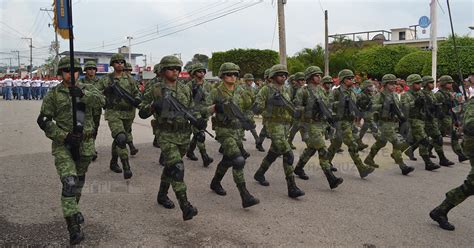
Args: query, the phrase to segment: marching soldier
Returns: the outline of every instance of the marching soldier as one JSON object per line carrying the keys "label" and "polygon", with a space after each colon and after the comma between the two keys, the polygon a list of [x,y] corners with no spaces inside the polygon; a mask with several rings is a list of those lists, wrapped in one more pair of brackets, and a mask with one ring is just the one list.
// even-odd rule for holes
{"label": "marching soldier", "polygon": [[375,96],[377,92],[373,83],[371,80],[366,80],[362,83],[361,88],[362,92],[358,96],[357,102],[363,114],[363,118],[364,122],[359,132],[359,138],[358,140],[359,150],[362,150],[368,147],[368,145],[363,143],[363,138],[369,128],[375,138],[378,133],[378,129],[376,124],[373,118],[372,103]]}
{"label": "marching soldier", "polygon": [[[292,76],[295,78],[291,88],[291,99],[293,103],[295,99],[297,94],[297,91],[304,86],[306,78],[305,79],[305,74],[302,72],[298,72]],[[291,127],[289,133],[288,141],[290,145],[293,150],[297,148],[293,145],[293,144],[294,136],[295,138],[297,132],[300,131],[300,134],[303,134],[302,129],[303,127],[301,123],[295,118]]]}
{"label": "marching soldier", "polygon": [[[258,92],[256,88],[253,85],[254,81],[254,77],[252,74],[248,73],[246,74],[245,74],[243,78],[244,84],[243,84],[239,86],[243,88],[242,99],[243,102],[242,106],[242,110],[248,119],[250,121],[255,125],[254,117],[254,113],[252,111],[252,107],[255,101],[256,96]],[[259,138],[255,128],[254,128],[250,130],[250,131],[255,140],[256,144],[258,142]]]}
{"label": "marching soldier", "polygon": [[[266,121],[264,116],[262,116],[262,124],[263,126],[260,132],[258,141],[256,144],[256,149],[261,152],[265,152],[265,150],[263,147],[263,143],[268,134],[267,133],[266,125]],[[263,87],[272,83],[270,79],[269,80],[269,75],[270,69],[266,69],[264,73],[264,81],[260,86],[258,91],[260,91]]]}

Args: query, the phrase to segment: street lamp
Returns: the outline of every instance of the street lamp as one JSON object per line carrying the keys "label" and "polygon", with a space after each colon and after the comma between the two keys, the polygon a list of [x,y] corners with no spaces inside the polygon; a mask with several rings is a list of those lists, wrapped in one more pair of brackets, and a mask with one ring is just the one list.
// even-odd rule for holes
{"label": "street lamp", "polygon": [[469,26],[469,29],[474,30],[474,26]]}

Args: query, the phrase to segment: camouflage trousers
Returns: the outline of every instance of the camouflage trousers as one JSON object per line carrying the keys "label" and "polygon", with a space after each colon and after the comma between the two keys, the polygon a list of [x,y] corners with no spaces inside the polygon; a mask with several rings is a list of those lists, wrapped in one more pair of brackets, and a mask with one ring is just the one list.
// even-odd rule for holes
{"label": "camouflage trousers", "polygon": [[386,146],[389,141],[392,145],[393,149],[392,153],[392,157],[397,164],[403,164],[402,152],[406,150],[409,146],[407,142],[403,138],[397,131],[399,124],[398,122],[380,121],[379,124],[380,134],[377,138],[375,143],[371,146],[369,156],[375,157],[379,150]]}
{"label": "camouflage trousers", "polygon": [[[119,116],[109,116],[107,120],[113,138],[115,139],[116,136],[120,133],[125,133],[127,137],[127,143],[128,143],[133,141],[132,130],[133,119],[121,119],[117,117]],[[128,159],[128,150],[125,146],[125,148],[121,148],[114,144],[112,146],[112,153],[117,153],[121,160],[122,159]]]}
{"label": "camouflage trousers", "polygon": [[195,137],[196,135],[199,131],[197,128],[193,127],[192,128],[193,137],[192,139],[189,147],[190,151],[194,152],[196,145],[198,149],[201,154],[205,154],[207,153],[205,144],[206,143],[197,141]]}
{"label": "camouflage trousers", "polygon": [[411,140],[410,144],[417,144],[419,147],[419,152],[420,156],[429,156],[429,147],[425,146],[428,141],[428,136],[425,130],[425,122],[424,120],[416,119],[409,119],[410,130],[409,135],[409,140]]}
{"label": "camouflage trousers", "polygon": [[74,192],[75,192],[75,197],[67,197],[63,195],[61,197],[61,202],[63,214],[64,217],[68,217],[73,215],[79,212],[79,203],[82,193],[82,189],[85,183],[85,176],[92,159],[92,156],[82,156],[78,162],[73,161],[71,154],[68,148],[64,146],[58,146],[53,153],[55,166],[58,174],[61,180],[66,177],[71,176],[75,177],[76,180]]}
{"label": "camouflage trousers", "polygon": [[463,143],[463,148],[465,155],[469,157],[470,161],[471,169],[468,175],[463,184],[458,187],[453,189],[446,193],[446,200],[439,206],[448,210],[454,206],[458,205],[468,198],[470,196],[474,195],[474,137],[470,136],[465,136]]}
{"label": "camouflage trousers", "polygon": [[100,125],[101,113],[93,115],[94,129],[95,133],[94,131],[94,139],[96,139],[98,132],[99,127]]}
{"label": "camouflage trousers", "polygon": [[438,119],[438,127],[440,131],[442,136],[450,136],[451,138],[451,146],[456,155],[460,156],[464,153],[459,142],[459,138],[454,128],[453,127],[453,123],[451,118],[450,117],[446,117],[442,119]]}
{"label": "camouflage trousers", "polygon": [[293,165],[293,160],[294,158],[290,144],[288,142],[288,137],[290,125],[285,123],[281,123],[271,122],[272,123],[267,123],[265,127],[267,134],[271,141],[271,145],[269,151],[263,160],[260,166],[259,171],[266,172],[279,155],[283,155],[283,163],[284,173],[286,178],[291,177],[294,170]]}
{"label": "camouflage trousers", "polygon": [[377,124],[376,124],[374,120],[373,115],[369,114],[370,113],[365,113],[366,115],[365,119],[364,117],[364,122],[359,132],[359,139],[362,140],[368,130],[370,129],[374,138],[377,138],[378,132]]}
{"label": "camouflage trousers", "polygon": [[[243,129],[238,129],[238,130],[226,128],[216,127],[216,133],[217,139],[223,149],[223,159],[219,163],[216,169],[215,176],[214,176],[219,182],[224,177],[228,169],[234,165],[230,161],[239,156],[242,156],[240,147],[243,146],[242,141],[242,137]],[[245,182],[243,168],[233,168],[232,170],[234,182],[238,185]]]}
{"label": "camouflage trousers", "polygon": [[303,129],[304,125],[302,122],[298,121],[294,121],[291,126],[289,133],[289,135],[288,139],[289,143],[292,143],[297,133],[300,132],[301,138],[304,139],[303,134],[304,136],[304,131]]}
{"label": "camouflage trousers", "polygon": [[331,167],[327,158],[328,152],[326,145],[324,137],[326,132],[327,124],[324,122],[314,122],[312,123],[300,123],[302,132],[304,132],[303,137],[303,141],[305,142],[307,147],[304,150],[298,161],[297,166],[304,167],[311,158],[317,150],[319,157],[320,166],[323,170],[327,170]]}
{"label": "camouflage trousers", "polygon": [[343,142],[348,148],[349,153],[357,168],[362,169],[365,167],[362,161],[359,156],[358,151],[358,145],[356,141],[358,135],[354,136],[353,132],[354,124],[352,121],[338,121],[336,131],[335,137],[331,140],[331,144],[328,149],[328,161],[331,163],[336,153],[341,147]]}
{"label": "camouflage trousers", "polygon": [[[182,144],[178,144],[165,140],[160,137],[159,142],[162,155],[164,159],[164,165],[165,167],[162,174],[161,179],[162,182],[172,186],[173,190],[178,198],[182,194],[186,192],[186,185],[183,180],[178,180],[165,172],[171,168],[171,172],[177,164],[182,163],[182,159],[184,155],[185,155],[189,145],[188,143]],[[182,169],[184,173],[184,168],[179,168]]]}

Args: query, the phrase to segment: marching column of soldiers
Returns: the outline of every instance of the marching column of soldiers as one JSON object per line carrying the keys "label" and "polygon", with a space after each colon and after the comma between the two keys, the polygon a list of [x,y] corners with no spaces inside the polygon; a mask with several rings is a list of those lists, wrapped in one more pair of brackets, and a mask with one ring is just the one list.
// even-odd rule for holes
{"label": "marching column of soldiers", "polygon": [[[230,62],[222,63],[218,73],[221,82],[213,85],[205,79],[206,69],[202,64],[193,64],[189,72],[192,80],[186,84],[178,79],[183,66],[182,61],[174,56],[166,56],[153,68],[157,76],[145,85],[144,92],[140,93],[136,82],[130,74],[131,68],[122,54],[114,54],[109,62],[115,71],[100,79],[96,77],[97,65],[91,61],[85,64],[85,77],[72,86],[71,77],[77,79],[82,69],[77,60],[74,64],[74,72],[70,71],[70,58],[66,57],[60,60],[57,73],[63,81],[50,90],[44,98],[37,123],[52,142],[54,161],[62,187],[61,204],[71,244],[78,244],[85,238],[80,226],[85,222],[79,204],[89,164],[97,158],[95,142],[103,108],[112,135],[110,171],[123,174],[124,179],[130,180],[133,176],[128,154],[136,155],[138,151],[133,144],[132,127],[137,108],[140,119],[152,118],[153,146],[161,148],[160,163],[163,167],[156,203],[167,209],[175,208],[175,203],[167,196],[170,186],[174,192],[184,220],[191,220],[199,211],[190,203],[184,178],[185,168],[183,157],[198,161],[194,151],[198,147],[204,168],[210,166],[214,160],[207,152],[205,144],[206,136],[215,137],[206,130],[210,118],[222,155],[210,184],[210,190],[223,197],[228,193],[220,184],[228,169],[232,168],[233,179],[240,194],[243,208],[254,206],[261,202],[247,190],[244,174],[246,159],[251,155],[244,149],[245,131],[250,131],[255,140],[257,150],[264,153],[263,143],[266,137],[272,142],[253,177],[261,186],[270,186],[265,174],[277,158],[281,157],[289,198],[303,197],[306,193],[296,185],[295,175],[304,180],[310,179],[304,169],[313,155],[318,154],[320,166],[332,190],[345,181],[334,174],[337,170],[332,161],[344,142],[361,178],[366,178],[379,166],[375,161],[377,153],[390,141],[393,148],[391,156],[404,175],[414,172],[414,167],[405,164],[404,155],[410,160],[416,160],[414,152],[417,148],[428,172],[455,164],[445,156],[443,149],[443,136],[450,136],[452,147],[460,162],[468,160],[473,168],[462,185],[446,193],[446,199],[429,214],[445,230],[454,230],[454,226],[448,221],[448,212],[474,193],[474,98],[460,104],[452,97],[454,80],[446,75],[439,77],[440,91],[433,93],[435,79],[414,74],[406,78],[410,89],[400,97],[395,92],[397,77],[390,73],[382,77],[382,87],[378,89],[371,80],[363,81],[360,94],[354,90],[355,76],[351,70],[344,69],[338,73],[339,86],[335,87],[333,78],[325,76],[319,67],[314,66],[290,76],[286,66],[278,64],[266,70],[264,83],[255,86],[253,74],[244,74],[240,83],[241,71],[239,66]],[[306,146],[295,165],[293,138],[299,132]],[[78,102],[76,112],[81,120],[83,131],[75,133],[72,121],[71,100]],[[368,147],[362,140],[369,129],[376,141],[363,161],[358,153]],[[263,127],[258,135],[254,117],[261,114]],[[433,147],[439,158],[439,164],[433,163]],[[356,125],[363,121],[360,132]],[[331,144],[327,148],[326,139]]]}

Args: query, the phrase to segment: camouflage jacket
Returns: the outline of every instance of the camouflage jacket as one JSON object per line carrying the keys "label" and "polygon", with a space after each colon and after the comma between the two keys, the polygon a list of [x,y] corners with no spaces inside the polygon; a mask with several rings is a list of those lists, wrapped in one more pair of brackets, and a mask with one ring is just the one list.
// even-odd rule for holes
{"label": "camouflage jacket", "polygon": [[324,89],[320,86],[316,86],[309,84],[300,88],[299,88],[296,94],[293,102],[294,102],[296,109],[303,112],[301,119],[304,122],[311,122],[315,121],[322,120],[323,117],[319,111],[317,106],[315,106],[316,102],[316,98],[320,99],[327,106],[329,106],[329,100],[326,94]]}
{"label": "camouflage jacket", "polygon": [[257,114],[261,113],[265,123],[278,123],[287,124],[291,123],[292,119],[292,113],[289,106],[285,104],[278,104],[282,106],[280,106],[273,104],[275,101],[275,96],[279,94],[282,97],[288,102],[291,103],[291,99],[290,94],[285,86],[277,87],[274,83],[268,84],[262,87],[258,93],[256,98],[255,105],[257,110]]}
{"label": "camouflage jacket", "polygon": [[255,88],[244,83],[239,86],[242,90],[241,96],[242,100],[241,103],[242,110],[246,116],[250,118],[253,117],[252,107],[255,101],[257,93],[257,91]]}
{"label": "camouflage jacket", "polygon": [[408,119],[415,119],[424,120],[426,116],[426,114],[424,106],[416,106],[415,102],[417,98],[424,98],[425,97],[421,90],[416,92],[410,89],[410,90],[404,93],[401,98],[403,108],[405,115]]}
{"label": "camouflage jacket", "polygon": [[361,92],[361,93],[357,95],[357,104],[362,112],[371,112],[371,103],[373,100],[374,96],[369,94],[364,91]]}
{"label": "camouflage jacket", "polygon": [[434,94],[437,101],[440,105],[441,107],[441,111],[443,115],[449,117],[451,114],[452,109],[454,106],[453,102],[454,98],[451,93],[451,92],[444,89],[440,89]]}
{"label": "camouflage jacket", "polygon": [[208,109],[209,105],[207,101],[208,101],[209,95],[212,89],[212,87],[211,83],[207,82],[206,80],[201,84],[197,84],[196,80],[194,79],[185,84],[190,88],[192,95],[192,99],[193,97],[195,111],[199,112],[202,116],[206,118],[208,114]]}
{"label": "camouflage jacket", "polygon": [[[106,104],[105,119],[112,115],[117,116],[121,119],[131,119],[135,118],[135,108],[128,102],[124,99],[123,99],[113,94],[109,94],[111,95],[106,95]],[[113,76],[113,80],[117,82],[117,84],[130,94],[134,99],[140,99],[140,93],[134,79],[126,73],[122,73],[119,77],[114,77],[113,73],[111,73],[102,78],[99,83],[97,87],[99,91],[103,91],[106,87],[111,85],[114,83],[110,80]]]}
{"label": "camouflage jacket", "polygon": [[231,102],[235,105],[242,110],[242,104],[244,91],[241,86],[236,86],[234,90],[228,90],[224,84],[222,84],[211,91],[208,101],[211,105],[218,103],[224,103],[224,113],[215,113],[215,115],[212,119],[213,128],[216,130],[216,135],[219,137],[225,135],[224,131],[225,132],[229,132],[229,130],[241,130],[241,125],[239,121],[235,116],[230,108],[226,103]]}
{"label": "camouflage jacket", "polygon": [[346,98],[350,98],[356,105],[357,103],[357,97],[355,93],[352,89],[348,89],[343,85],[341,85],[341,86],[333,90],[330,94],[330,101],[332,104],[333,113],[335,114],[337,120],[350,121],[354,121],[356,117],[354,113],[349,112],[349,107],[347,103]]}
{"label": "camouflage jacket", "polygon": [[[157,128],[160,129],[160,139],[177,144],[184,144],[189,142],[191,131],[191,126],[186,118],[181,114],[176,112],[172,107],[167,104],[163,104],[163,108],[160,114],[155,113],[152,106],[155,101],[163,101],[165,94],[169,94],[174,97],[185,107],[190,111],[192,111],[194,105],[190,88],[186,85],[178,82],[173,86],[171,86],[162,81],[152,84],[144,95],[140,107],[141,111],[148,113],[149,115],[154,114],[157,124]],[[200,115],[197,113],[193,112],[196,117]]]}
{"label": "camouflage jacket", "polygon": [[[65,85],[61,83],[50,90],[43,100],[40,113],[53,121],[48,123],[44,130],[47,137],[52,140],[52,151],[54,155],[58,148],[64,146],[64,140],[69,132],[72,132],[73,128],[72,117],[72,102],[69,90]],[[81,154],[85,156],[92,156],[94,153],[94,140],[91,135],[94,133],[93,110],[95,109],[103,107],[105,103],[105,98],[94,86],[84,84],[78,81],[77,86],[83,90],[84,96],[77,103],[85,103],[85,120],[83,133],[84,135],[84,140],[81,149]]]}
{"label": "camouflage jacket", "polygon": [[392,111],[390,104],[395,104],[398,109],[402,110],[402,105],[398,97],[397,97],[395,92],[390,92],[386,90],[379,92],[373,99],[373,104],[372,109],[373,113],[376,113],[377,119],[380,121],[388,121],[395,122],[399,121],[399,120],[395,113],[392,113],[393,109]]}
{"label": "camouflage jacket", "polygon": [[[97,88],[99,86],[100,80],[99,78],[95,77],[92,79],[87,78],[89,77],[85,77],[79,80],[82,84],[92,85]],[[99,108],[95,109],[93,114],[96,115],[101,115],[102,113],[102,109],[100,106]]]}

